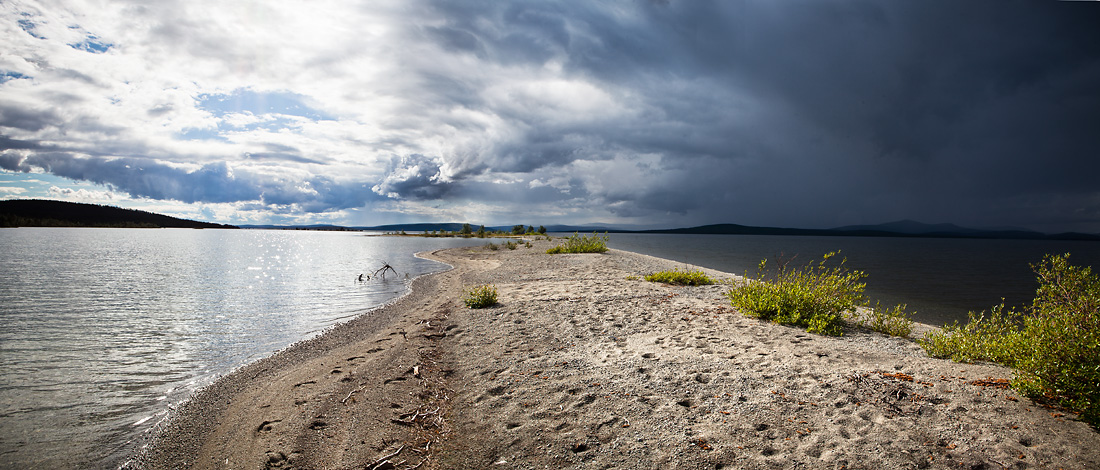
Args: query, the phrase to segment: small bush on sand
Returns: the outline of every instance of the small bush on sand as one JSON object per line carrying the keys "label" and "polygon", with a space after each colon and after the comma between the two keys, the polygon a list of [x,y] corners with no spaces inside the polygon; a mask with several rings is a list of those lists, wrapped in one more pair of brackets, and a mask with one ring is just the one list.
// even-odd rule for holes
{"label": "small bush on sand", "polygon": [[906,304],[901,304],[889,309],[876,303],[875,307],[853,313],[849,318],[855,323],[870,330],[898,337],[906,337],[911,333],[913,328],[912,313],[906,311]]}
{"label": "small bush on sand", "polygon": [[805,327],[808,332],[829,335],[840,335],[843,316],[866,303],[863,294],[865,284],[860,282],[866,275],[861,271],[848,270],[844,265],[846,260],[841,261],[837,266],[827,266],[828,261],[838,253],[833,252],[825,255],[822,261],[792,269],[781,263],[773,271],[768,271],[765,259],[758,266],[758,278],[732,287],[726,294],[732,305],[748,315],[782,324]]}
{"label": "small bush on sand", "polygon": [[561,244],[547,251],[548,254],[573,253],[602,253],[608,251],[606,244],[609,239],[607,235],[599,236],[594,232],[591,236],[575,234],[567,239]]}
{"label": "small bush on sand", "polygon": [[462,299],[463,303],[469,308],[476,309],[485,308],[497,304],[497,291],[494,286],[486,284],[474,287],[464,291]]}
{"label": "small bush on sand", "polygon": [[517,248],[517,244],[514,242],[509,240],[504,243],[503,246],[510,250],[514,250]]}
{"label": "small bush on sand", "polygon": [[645,276],[645,281],[658,282],[669,284],[694,286],[715,284],[714,280],[710,278],[701,270],[668,270],[658,272]]}
{"label": "small bush on sand", "polygon": [[972,313],[966,326],[955,324],[925,336],[919,343],[929,354],[936,357],[949,357],[958,361],[991,360],[1016,369],[1012,386],[1033,399],[1053,403],[1079,413],[1082,420],[1100,429],[1100,276],[1091,272],[1091,267],[1070,266],[1067,255],[1047,255],[1042,262],[1032,266],[1039,282],[1034,301],[1022,313],[1011,309],[1006,314],[1003,304],[994,308],[989,319]]}
{"label": "small bush on sand", "polygon": [[489,242],[485,247],[492,251],[497,251],[499,248],[499,246],[492,242]]}
{"label": "small bush on sand", "polygon": [[1007,354],[1011,348],[1006,348],[1008,342],[1015,342],[1019,331],[1019,313],[1012,309],[1006,311],[1003,302],[987,312],[970,312],[968,322],[964,325],[959,325],[957,321],[937,331],[930,332],[917,341],[929,355],[939,358],[949,358],[957,362],[970,363],[981,360],[985,360],[1009,364],[1013,362],[1012,354]]}

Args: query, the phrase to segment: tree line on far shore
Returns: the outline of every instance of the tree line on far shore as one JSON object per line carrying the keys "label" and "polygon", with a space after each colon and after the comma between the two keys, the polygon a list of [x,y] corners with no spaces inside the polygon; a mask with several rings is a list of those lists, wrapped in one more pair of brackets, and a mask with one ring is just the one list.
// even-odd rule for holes
{"label": "tree line on far shore", "polygon": [[534,226],[516,225],[512,227],[511,231],[495,230],[487,230],[484,225],[480,225],[477,230],[473,229],[472,225],[468,223],[464,223],[460,230],[454,231],[441,230],[431,231],[427,231],[417,234],[410,234],[403,230],[398,232],[387,232],[391,235],[433,237],[449,237],[476,238],[533,235],[546,235],[547,229],[541,225],[536,229]]}

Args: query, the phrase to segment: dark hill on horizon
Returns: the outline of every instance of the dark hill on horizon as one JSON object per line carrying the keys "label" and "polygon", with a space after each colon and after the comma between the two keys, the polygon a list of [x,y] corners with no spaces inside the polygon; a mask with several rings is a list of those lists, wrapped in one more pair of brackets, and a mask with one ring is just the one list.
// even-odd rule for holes
{"label": "dark hill on horizon", "polygon": [[0,227],[99,227],[132,228],[238,228],[234,226],[188,220],[139,210],[100,205],[62,201],[29,199],[31,200],[10,200],[0,201]]}
{"label": "dark hill on horizon", "polygon": [[826,229],[808,229],[748,226],[733,224],[717,224],[686,228],[644,231],[644,233],[716,234],[769,235],[837,236],[893,237],[950,238],[1015,239],[1059,240],[1100,240],[1100,234],[1092,234],[1071,232],[1056,234],[1049,234],[1021,229],[976,229],[963,227],[953,224],[927,224],[910,220],[903,220],[875,225],[857,225]]}
{"label": "dark hill on horizon", "polygon": [[[751,226],[735,224],[716,224],[682,228],[639,230],[611,225],[583,225],[579,226],[557,225],[546,226],[548,232],[559,233],[586,232],[612,233],[695,234],[750,235],[801,236],[840,236],[873,237],[1013,239],[1054,240],[1081,240],[1100,241],[1100,234],[1070,232],[1057,234],[1048,234],[1015,227],[1003,227],[983,229],[970,228],[948,223],[928,224],[911,220],[901,220],[877,225],[856,225],[825,229],[811,229]],[[315,230],[346,230],[396,232],[457,231],[462,227],[462,223],[409,223],[388,225],[347,227],[328,225],[303,225],[289,226],[267,225],[244,225],[240,228]],[[512,226],[486,226],[487,231],[510,231]]]}

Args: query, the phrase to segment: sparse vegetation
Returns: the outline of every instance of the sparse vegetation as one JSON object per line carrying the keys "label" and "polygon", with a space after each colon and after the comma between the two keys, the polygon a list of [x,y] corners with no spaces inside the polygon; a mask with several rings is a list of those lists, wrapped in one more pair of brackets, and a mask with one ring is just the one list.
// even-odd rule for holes
{"label": "sparse vegetation", "polygon": [[492,251],[497,251],[499,248],[499,246],[492,242],[489,242],[486,246],[486,248]]}
{"label": "sparse vegetation", "polygon": [[829,335],[840,335],[843,316],[855,311],[856,307],[866,304],[864,296],[865,283],[861,282],[866,276],[862,271],[846,269],[844,259],[836,266],[827,266],[830,259],[836,256],[837,251],[825,255],[822,261],[795,268],[788,268],[786,263],[779,263],[775,270],[767,271],[767,260],[762,260],[758,268],[758,278],[732,287],[727,293],[732,305],[747,315],[783,324],[805,327],[808,332]]}
{"label": "sparse vegetation", "polygon": [[463,294],[462,300],[465,306],[472,309],[476,309],[485,308],[496,304],[498,294],[495,286],[486,284],[478,286],[465,290]]}
{"label": "sparse vegetation", "polygon": [[932,356],[967,362],[986,359],[1017,369],[1011,385],[1022,393],[1034,399],[1056,404],[1079,413],[1081,419],[1094,427],[1100,428],[1100,277],[1089,268],[1069,265],[1069,254],[1059,256],[1047,255],[1042,262],[1032,266],[1039,283],[1033,303],[1022,312],[1010,309],[1006,312],[1003,303],[993,308],[987,320],[984,313],[971,315],[967,325],[953,324],[922,338],[919,343]]}
{"label": "sparse vegetation", "polygon": [[517,243],[514,242],[510,240],[509,240],[505,242],[504,241],[503,246],[510,250],[515,250],[517,247]]}
{"label": "sparse vegetation", "polygon": [[710,278],[701,270],[670,270],[657,272],[644,277],[646,281],[663,283],[668,284],[694,286],[715,284],[714,280]]}
{"label": "sparse vegetation", "polygon": [[548,250],[547,254],[576,253],[602,253],[608,251],[606,244],[609,239],[608,235],[600,236],[594,232],[591,236],[576,233],[572,236],[568,238],[561,244]]}
{"label": "sparse vegetation", "polygon": [[906,337],[911,333],[913,328],[912,313],[906,311],[906,304],[898,305],[892,308],[886,308],[877,303],[875,307],[856,312],[850,315],[849,319],[855,323],[865,328],[893,336]]}
{"label": "sparse vegetation", "polygon": [[432,238],[441,237],[481,238],[492,237],[515,237],[519,236],[545,234],[545,228],[541,225],[537,231],[533,226],[513,225],[510,231],[496,230],[488,230],[484,225],[480,225],[475,232],[472,225],[468,223],[463,223],[459,230],[452,231],[444,230],[427,230],[420,233],[409,234],[404,231],[383,232],[387,235],[415,236]]}
{"label": "sparse vegetation", "polygon": [[1008,342],[1014,342],[1019,328],[1018,318],[1020,314],[1013,309],[1006,310],[1003,302],[986,312],[969,312],[967,324],[960,325],[957,321],[937,331],[930,332],[917,341],[928,354],[934,357],[951,359],[957,362],[972,363],[981,359],[1011,365],[1014,361],[1010,354],[1005,354],[1012,348],[1006,347]]}

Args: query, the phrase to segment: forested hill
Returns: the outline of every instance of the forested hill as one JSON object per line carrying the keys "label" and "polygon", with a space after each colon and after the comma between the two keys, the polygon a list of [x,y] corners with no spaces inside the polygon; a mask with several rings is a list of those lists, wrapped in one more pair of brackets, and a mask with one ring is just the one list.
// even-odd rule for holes
{"label": "forested hill", "polygon": [[46,200],[0,200],[0,227],[111,227],[166,228],[238,228],[234,226],[194,221],[138,210],[91,204]]}

